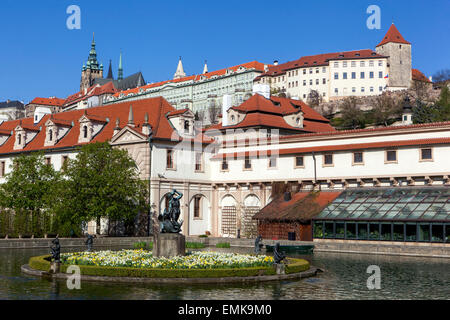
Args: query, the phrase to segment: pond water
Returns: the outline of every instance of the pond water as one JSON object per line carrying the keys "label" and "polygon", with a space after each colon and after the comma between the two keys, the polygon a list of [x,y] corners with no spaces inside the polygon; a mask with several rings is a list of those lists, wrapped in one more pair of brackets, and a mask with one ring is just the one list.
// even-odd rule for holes
{"label": "pond water", "polygon": [[[29,257],[48,253],[49,249],[0,249],[0,299],[166,299],[180,299],[201,300],[218,299],[231,300],[236,299],[245,300],[266,299],[270,300],[285,299],[293,300],[308,299],[450,299],[450,259],[409,257],[316,252],[312,255],[293,256],[308,259],[312,265],[322,268],[325,272],[314,277],[291,281],[280,281],[250,284],[179,285],[129,284],[82,282],[80,290],[68,290],[65,280],[47,280],[23,274],[20,270],[21,265],[26,264]],[[380,267],[381,275],[381,289],[368,290],[367,285],[367,278],[372,275],[366,272],[369,265],[376,265]],[[235,248],[225,249],[209,248],[204,250],[247,253],[253,252],[251,248]],[[73,249],[69,251],[79,251],[85,248]]]}

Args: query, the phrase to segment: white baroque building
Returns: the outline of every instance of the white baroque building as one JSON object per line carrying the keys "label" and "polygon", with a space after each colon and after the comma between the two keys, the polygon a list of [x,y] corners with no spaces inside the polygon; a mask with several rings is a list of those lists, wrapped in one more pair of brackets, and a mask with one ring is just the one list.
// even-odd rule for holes
{"label": "white baroque building", "polygon": [[233,105],[238,105],[252,94],[253,80],[268,68],[268,65],[255,61],[234,66],[214,71],[208,72],[206,61],[202,74],[186,76],[180,56],[177,68],[173,79],[149,84],[136,88],[122,91],[104,99],[104,105],[161,96],[163,97],[177,109],[189,108],[194,112],[201,110],[205,111],[212,107],[220,107],[223,95],[231,95]]}
{"label": "white baroque building", "polygon": [[311,91],[316,90],[325,102],[349,96],[367,96],[380,94],[386,90],[402,90],[410,87],[412,78],[411,43],[405,40],[393,23],[382,40],[376,47],[375,51],[368,49],[321,54],[310,56],[305,56],[295,60],[269,67],[268,71],[255,78],[254,82],[258,84],[269,84],[274,91],[283,92],[289,97],[306,101]]}
{"label": "white baroque building", "polygon": [[194,127],[194,113],[188,109],[177,110],[161,97],[133,100],[110,105],[43,115],[36,122],[34,117],[0,123],[0,183],[5,182],[5,175],[12,170],[12,159],[18,155],[43,149],[47,163],[59,170],[65,160],[76,157],[76,146],[98,141],[109,141],[113,146],[127,150],[139,169],[140,178],[149,181],[151,207],[156,215],[166,207],[166,195],[175,188],[183,193],[181,204],[182,232],[187,235],[199,235],[208,232],[215,236],[236,236],[239,229],[241,236],[254,236],[255,222],[250,218],[269,202],[272,182],[279,181],[296,185],[299,190],[342,190],[355,187],[379,187],[450,186],[450,122],[415,125],[406,125],[369,129],[337,131],[320,115],[301,101],[255,94],[241,104],[230,108],[224,115],[227,125],[218,124],[205,131]]}

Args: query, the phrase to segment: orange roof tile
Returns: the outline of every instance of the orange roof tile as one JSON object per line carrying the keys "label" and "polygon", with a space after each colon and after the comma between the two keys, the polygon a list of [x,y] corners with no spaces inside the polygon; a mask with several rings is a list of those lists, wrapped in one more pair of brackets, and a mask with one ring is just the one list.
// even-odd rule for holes
{"label": "orange roof tile", "polygon": [[422,72],[417,69],[412,69],[412,80],[421,81],[431,83],[431,82]]}
{"label": "orange roof tile", "polygon": [[406,41],[400,33],[393,23],[392,23],[386,34],[379,44],[376,47],[383,45],[390,42],[406,44],[410,44],[410,42]]}
{"label": "orange roof tile", "polygon": [[46,98],[36,97],[29,103],[31,104],[35,104],[51,106],[61,106],[64,104],[65,100],[66,99],[62,99],[54,97],[50,98]]}

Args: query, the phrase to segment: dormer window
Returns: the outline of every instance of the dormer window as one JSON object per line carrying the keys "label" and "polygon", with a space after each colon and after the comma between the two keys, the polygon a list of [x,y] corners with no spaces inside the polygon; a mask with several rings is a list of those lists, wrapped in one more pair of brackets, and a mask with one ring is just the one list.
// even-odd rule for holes
{"label": "dormer window", "polygon": [[85,140],[88,136],[88,129],[87,125],[84,125],[83,128],[83,138],[85,138]]}
{"label": "dormer window", "polygon": [[20,134],[18,134],[18,144],[21,145],[22,143],[22,135]]}

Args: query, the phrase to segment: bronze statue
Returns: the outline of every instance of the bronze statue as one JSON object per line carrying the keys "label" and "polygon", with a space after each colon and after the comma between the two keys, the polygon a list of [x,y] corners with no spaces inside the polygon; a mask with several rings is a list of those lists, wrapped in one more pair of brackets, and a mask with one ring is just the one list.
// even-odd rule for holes
{"label": "bronze statue", "polygon": [[85,243],[87,246],[87,250],[88,252],[92,251],[93,243],[93,236],[89,234]]}
{"label": "bronze statue", "polygon": [[281,263],[286,257],[285,253],[280,251],[280,244],[278,243],[277,242],[274,248],[274,263],[277,264]]}
{"label": "bronze statue", "polygon": [[180,233],[183,221],[179,222],[178,223],[178,219],[181,213],[180,208],[180,200],[184,194],[174,189],[168,195],[169,206],[165,209],[163,213],[158,216],[158,220],[160,220],[160,233]]}
{"label": "bronze statue", "polygon": [[254,251],[255,249],[255,254],[259,254],[260,253],[263,246],[262,242],[261,244],[262,238],[261,234],[260,236],[259,234],[255,240],[255,246]]}
{"label": "bronze statue", "polygon": [[58,236],[56,236],[56,238],[51,242],[55,245],[50,247],[52,256],[52,260],[53,258],[55,262],[60,262],[60,245]]}

